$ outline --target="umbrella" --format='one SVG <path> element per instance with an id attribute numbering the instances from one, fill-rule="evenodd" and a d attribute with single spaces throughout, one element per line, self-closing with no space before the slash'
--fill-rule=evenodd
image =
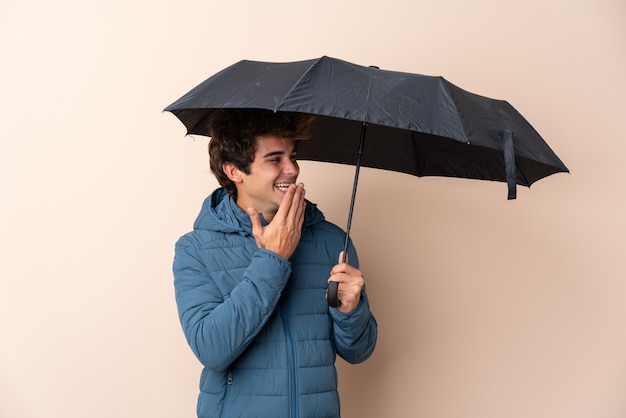
<path id="1" fill-rule="evenodd" d="M 242 60 L 213 75 L 166 108 L 184 124 L 188 134 L 208 135 L 206 120 L 212 111 L 219 108 L 253 108 L 284 112 L 302 112 L 316 115 L 310 141 L 298 141 L 297 155 L 299 159 L 355 165 L 356 169 L 346 231 L 345 249 L 347 249 L 360 167 L 364 166 L 422 176 L 442 176 L 506 182 L 508 187 L 508 199 L 516 199 L 516 185 L 529 186 L 537 180 L 559 172 L 568 172 L 567 168 L 525 118 L 506 101 L 492 99 L 465 91 L 441 77 L 383 70 L 373 66 L 368 67 L 325 56 L 317 59 L 280 63 Z M 328 301 L 331 306 L 338 306 L 335 282 L 329 285 Z"/>

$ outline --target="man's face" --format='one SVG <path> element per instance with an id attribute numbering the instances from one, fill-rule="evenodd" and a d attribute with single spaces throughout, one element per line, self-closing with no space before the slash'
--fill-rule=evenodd
<path id="1" fill-rule="evenodd" d="M 261 212 L 268 223 L 272 220 L 288 187 L 296 182 L 299 172 L 299 168 L 295 158 L 295 147 L 292 139 L 284 138 L 269 135 L 257 137 L 257 149 L 250 167 L 250 174 L 241 173 L 240 181 L 236 182 L 238 198 L 237 203 L 243 210 L 252 207 Z"/>

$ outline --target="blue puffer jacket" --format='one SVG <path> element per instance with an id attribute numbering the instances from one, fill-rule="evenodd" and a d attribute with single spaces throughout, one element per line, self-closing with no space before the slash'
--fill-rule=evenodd
<path id="1" fill-rule="evenodd" d="M 307 202 L 304 225 L 300 242 L 292 257 L 287 260 L 268 250 L 258 249 L 251 233 L 252 226 L 249 218 L 222 189 L 218 189 L 205 200 L 193 231 L 185 235 L 177 242 L 174 263 L 175 290 L 180 320 L 189 345 L 204 367 L 201 377 L 197 411 L 200 418 L 266 417 L 271 418 L 291 417 L 332 418 L 340 416 L 335 359 L 337 354 L 350 363 L 361 363 L 373 353 L 377 337 L 377 326 L 364 289 L 359 307 L 347 315 L 327 306 L 325 295 L 329 273 L 343 247 L 344 231 L 326 221 L 314 204 Z M 350 245 L 349 261 L 358 268 L 357 253 Z"/>

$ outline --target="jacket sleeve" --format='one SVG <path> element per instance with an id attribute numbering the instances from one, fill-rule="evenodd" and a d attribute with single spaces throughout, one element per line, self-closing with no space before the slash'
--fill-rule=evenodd
<path id="1" fill-rule="evenodd" d="M 370 309 L 368 300 L 364 285 L 359 304 L 355 310 L 349 313 L 343 313 L 335 308 L 330 308 L 330 313 L 333 320 L 333 324 L 334 340 L 337 352 L 343 359 L 350 363 L 354 364 L 362 362 L 368 359 L 374 351 L 377 339 L 377 323 L 373 314 Z"/>
<path id="2" fill-rule="evenodd" d="M 338 354 L 345 360 L 350 363 L 354 364 L 362 362 L 368 359 L 374 351 L 377 340 L 377 322 L 370 308 L 365 286 L 363 286 L 359 304 L 355 310 L 349 313 L 342 313 L 336 308 L 330 308 L 330 312 L 333 322 L 333 331 L 335 346 Z M 355 267 L 359 268 L 359 262 L 358 255 L 351 241 L 348 248 L 349 260 Z"/>
<path id="3" fill-rule="evenodd" d="M 180 321 L 186 338 L 192 350 L 201 363 L 209 369 L 216 371 L 225 371 L 237 359 L 254 339 L 263 327 L 272 313 L 291 274 L 291 265 L 287 260 L 270 251 L 262 249 L 255 252 L 248 266 L 243 271 L 242 279 L 234 286 L 229 296 L 225 297 L 199 255 L 199 251 L 190 240 L 183 237 L 176 243 L 173 267 L 176 299 Z"/>

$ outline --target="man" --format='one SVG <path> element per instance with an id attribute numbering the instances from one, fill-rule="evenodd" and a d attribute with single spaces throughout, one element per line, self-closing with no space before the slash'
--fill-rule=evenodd
<path id="1" fill-rule="evenodd" d="M 174 264 L 175 290 L 180 320 L 189 345 L 204 367 L 201 377 L 197 411 L 199 418 L 227 417 L 294 417 L 328 418 L 340 416 L 335 360 L 337 354 L 350 363 L 364 362 L 373 352 L 377 337 L 377 323 L 370 310 L 354 246 L 349 247 L 348 260 L 352 265 L 343 262 L 344 231 L 327 221 L 315 205 L 305 199 L 305 188 L 297 179 L 299 173 L 294 141 L 307 138 L 311 117 L 306 115 L 255 110 L 222 110 L 213 112 L 209 122 L 210 142 L 209 149 L 211 169 L 222 187 L 214 191 L 205 201 L 192 231 L 180 238 L 176 245 Z M 328 280 L 339 282 L 338 295 L 340 307 L 330 309 L 324 296 Z"/>

